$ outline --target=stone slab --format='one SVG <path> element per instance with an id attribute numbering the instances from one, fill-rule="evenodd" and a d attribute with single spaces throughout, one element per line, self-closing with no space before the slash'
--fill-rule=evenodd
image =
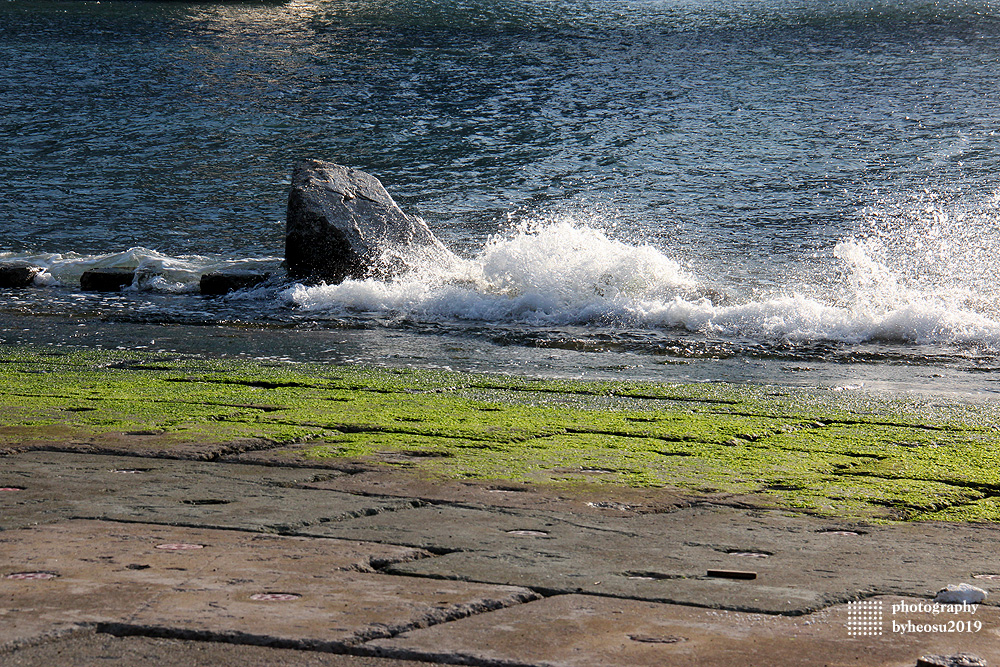
<path id="1" fill-rule="evenodd" d="M 0 492 L 0 530 L 74 518 L 89 518 L 242 529 L 269 532 L 292 532 L 305 526 L 412 507 L 411 500 L 297 488 L 302 483 L 325 479 L 340 473 L 296 468 L 283 468 L 214 462 L 58 452 L 31 451 L 0 458 L 0 488 L 15 489 Z"/>
<path id="2" fill-rule="evenodd" d="M 132 614 L 156 597 L 198 580 L 224 585 L 229 580 L 260 581 L 261 587 L 280 573 L 290 572 L 371 569 L 372 558 L 381 563 L 418 557 L 424 554 L 412 549 L 338 541 L 280 537 L 228 531 L 185 529 L 152 525 L 78 521 L 0 533 L 0 645 L 65 631 L 84 624 L 126 622 Z M 165 549 L 156 547 L 173 544 L 197 545 L 198 549 Z M 37 572 L 50 578 L 11 578 Z"/>
<path id="3" fill-rule="evenodd" d="M 258 646 L 149 637 L 119 637 L 101 633 L 81 632 L 72 635 L 6 651 L 0 648 L 0 664 L 10 667 L 130 667 L 152 665 L 159 667 L 429 667 L 432 663 L 403 660 L 345 655 Z"/>
<path id="4" fill-rule="evenodd" d="M 847 606 L 841 605 L 802 618 L 704 609 L 638 601 L 575 595 L 563 595 L 400 635 L 391 639 L 377 640 L 367 645 L 385 654 L 477 664 L 543 665 L 547 667 L 604 667 L 611 665 L 663 667 L 744 667 L 751 665 L 851 667 L 912 667 L 923 654 L 967 652 L 995 661 L 1000 647 L 1000 609 L 980 607 L 975 614 L 949 615 L 962 621 L 977 620 L 983 624 L 978 632 L 893 633 L 892 622 L 911 622 L 915 627 L 942 623 L 942 616 L 931 613 L 891 613 L 893 603 L 915 604 L 926 600 L 889 597 L 872 599 L 882 603 L 881 635 L 857 636 L 849 635 Z"/>
<path id="5" fill-rule="evenodd" d="M 436 559 L 392 566 L 393 573 L 527 586 L 555 593 L 583 592 L 722 608 L 773 613 L 803 613 L 865 594 L 881 593 L 925 597 L 948 584 L 970 582 L 993 592 L 989 602 L 995 605 L 1000 597 L 1000 579 L 977 579 L 1000 572 L 1000 553 L 993 547 L 1000 533 L 995 527 L 947 524 L 861 525 L 767 511 L 749 511 L 715 507 L 694 507 L 666 513 L 620 518 L 503 508 L 432 506 L 307 528 L 316 534 L 407 545 L 450 553 Z M 757 574 L 753 580 L 723 579 L 707 576 L 709 570 L 742 570 Z"/>
<path id="6" fill-rule="evenodd" d="M 118 291 L 134 282 L 136 269 L 123 267 L 104 267 L 85 270 L 80 278 L 80 286 L 83 291 L 96 291 L 101 292 Z"/>
<path id="7" fill-rule="evenodd" d="M 372 567 L 429 555 L 413 549 L 348 541 L 274 536 L 232 531 L 192 529 L 143 524 L 76 521 L 0 533 L 0 645 L 17 645 L 100 622 L 114 631 L 161 632 L 168 635 L 329 650 L 474 613 L 535 599 L 539 596 L 520 588 L 394 577 L 374 573 Z"/>
<path id="8" fill-rule="evenodd" d="M 368 469 L 359 464 L 359 469 L 351 474 L 336 475 L 303 484 L 303 488 L 311 488 L 399 497 L 418 498 L 429 502 L 569 512 L 605 516 L 626 517 L 649 513 L 660 513 L 690 506 L 691 497 L 676 489 L 652 488 L 634 488 L 603 484 L 575 484 L 571 487 L 559 487 L 498 480 L 461 480 L 420 477 L 408 469 L 396 469 L 385 466 Z M 279 451 L 292 449 L 287 447 L 280 450 L 259 450 L 238 455 L 233 460 L 287 465 L 289 459 Z"/>
<path id="9" fill-rule="evenodd" d="M 32 285 L 36 276 L 44 271 L 43 267 L 34 266 L 25 262 L 13 261 L 15 262 L 0 262 L 0 288 L 24 288 Z"/>
<path id="10" fill-rule="evenodd" d="M 145 628 L 160 628 L 174 635 L 244 643 L 285 644 L 317 650 L 335 650 L 381 637 L 389 637 L 409 629 L 431 626 L 459 618 L 529 601 L 540 597 L 525 589 L 463 582 L 387 576 L 375 574 L 339 572 L 325 576 L 286 574 L 244 583 L 231 580 L 225 585 L 209 581 L 164 594 L 129 619 L 129 625 Z M 259 601 L 251 597 L 262 593 L 280 596 L 298 596 L 292 600 Z"/>

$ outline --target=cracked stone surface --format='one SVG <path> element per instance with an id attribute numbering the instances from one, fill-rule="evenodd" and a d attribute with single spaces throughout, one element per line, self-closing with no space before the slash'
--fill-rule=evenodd
<path id="1" fill-rule="evenodd" d="M 234 639 L 246 643 L 276 643 L 328 649 L 537 598 L 535 594 L 520 588 L 386 576 L 371 572 L 373 565 L 427 556 L 415 549 L 347 541 L 285 537 L 240 532 L 87 521 L 74 521 L 0 533 L 0 645 L 18 643 L 96 623 L 151 632 L 168 627 L 174 635 Z"/>
<path id="2" fill-rule="evenodd" d="M 383 575 L 345 572 L 309 578 L 286 575 L 272 578 L 264 588 L 258 579 L 250 583 L 214 586 L 210 583 L 188 586 L 162 595 L 128 620 L 128 625 L 143 628 L 162 628 L 174 635 L 251 643 L 286 643 L 293 646 L 321 650 L 336 650 L 375 638 L 392 636 L 406 630 L 428 626 L 536 599 L 537 595 L 521 588 L 415 578 L 390 577 Z M 263 591 L 299 595 L 298 599 L 264 602 L 250 597 Z"/>
<path id="3" fill-rule="evenodd" d="M 317 657 L 326 650 L 384 657 L 388 667 L 414 660 L 499 665 L 679 664 L 732 665 L 765 664 L 855 664 L 912 667 L 921 654 L 976 653 L 994 662 L 1000 657 L 1000 561 L 997 526 L 936 523 L 877 525 L 711 505 L 682 506 L 655 495 L 636 495 L 625 503 L 587 504 L 578 497 L 524 500 L 544 493 L 469 485 L 422 493 L 423 485 L 392 474 L 380 486 L 376 473 L 91 454 L 34 451 L 2 458 L 0 505 L 0 665 L 41 664 L 60 645 L 89 656 L 114 633 L 113 652 L 99 664 L 135 664 L 135 652 L 149 652 L 148 664 L 181 664 L 179 655 L 205 656 L 206 666 L 270 664 L 255 651 L 260 644 Z M 873 638 L 847 637 L 840 602 L 884 594 L 928 602 L 939 588 L 964 581 L 991 592 L 978 614 L 983 632 Z M 710 578 L 709 569 L 749 571 L 754 579 Z M 166 637 L 187 647 L 170 656 Z M 368 665 L 376 662 L 311 662 L 300 664 Z M 213 652 L 197 653 L 196 645 L 214 646 Z"/>
<path id="4" fill-rule="evenodd" d="M 121 637 L 90 631 L 83 631 L 6 653 L 0 648 L 0 663 L 10 667 L 83 667 L 135 667 L 139 665 L 155 665 L 159 667 L 177 667 L 237 665 L 241 667 L 429 667 L 432 663 L 362 656 L 340 655 L 310 651 L 215 642 L 193 642 L 176 639 L 133 636 Z"/>
<path id="5" fill-rule="evenodd" d="M 692 503 L 691 498 L 674 489 L 611 487 L 599 483 L 581 484 L 555 490 L 539 488 L 527 483 L 516 483 L 492 480 L 453 480 L 437 478 L 430 479 L 413 475 L 409 470 L 381 467 L 377 469 L 358 469 L 351 474 L 316 475 L 316 480 L 302 483 L 302 488 L 333 490 L 350 493 L 375 494 L 386 496 L 418 498 L 429 502 L 562 511 L 622 517 L 645 513 L 658 513 L 688 506 Z M 266 450 L 238 456 L 228 460 L 251 462 L 273 462 L 281 460 Z M 734 500 L 733 494 L 726 494 L 725 500 Z M 711 497 L 706 493 L 705 498 L 710 501 Z"/>
<path id="6" fill-rule="evenodd" d="M 970 581 L 977 575 L 1000 572 L 1000 555 L 993 546 L 1000 535 L 995 527 L 930 524 L 874 526 L 787 515 L 781 512 L 696 506 L 667 513 L 618 518 L 482 507 L 432 506 L 309 528 L 317 534 L 457 551 L 435 559 L 392 566 L 394 573 L 530 586 L 554 592 L 584 592 L 723 608 L 778 613 L 802 613 L 871 593 L 929 596 L 949 582 Z M 711 569 L 753 570 L 757 577 L 749 582 L 705 576 Z M 997 580 L 974 580 L 994 593 L 988 603 L 996 604 L 1000 594 Z"/>
<path id="7" fill-rule="evenodd" d="M 772 616 L 578 595 L 562 595 L 437 627 L 405 633 L 392 639 L 374 641 L 369 645 L 387 654 L 419 655 L 429 659 L 461 659 L 491 664 L 544 665 L 548 667 L 602 667 L 611 664 L 658 667 L 777 665 L 784 667 L 857 667 L 911 667 L 924 653 L 955 652 L 954 647 L 982 656 L 995 656 L 1000 645 L 1000 609 L 980 607 L 975 615 L 963 614 L 961 620 L 980 619 L 984 627 L 977 633 L 891 633 L 891 619 L 921 625 L 943 622 L 934 613 L 892 613 L 893 604 L 900 602 L 917 603 L 918 599 L 882 598 L 886 633 L 861 639 L 846 633 L 847 608 L 842 605 L 805 617 Z"/>
<path id="8" fill-rule="evenodd" d="M 413 507 L 412 500 L 297 488 L 298 484 L 339 474 L 315 470 L 138 457 L 36 451 L 3 457 L 3 484 L 25 487 L 13 497 L 5 498 L 0 519 L 0 530 L 71 518 L 91 518 L 231 528 L 269 532 L 288 532 L 312 524 Z"/>

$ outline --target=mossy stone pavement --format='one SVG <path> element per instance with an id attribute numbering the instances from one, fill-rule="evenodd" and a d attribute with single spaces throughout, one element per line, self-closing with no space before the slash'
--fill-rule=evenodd
<path id="1" fill-rule="evenodd" d="M 722 385 L 690 386 L 552 381 L 444 373 L 207 360 L 123 352 L 53 351 L 20 347 L 0 349 L 0 664 L 415 665 L 423 663 L 489 665 L 916 665 L 921 655 L 968 653 L 1000 662 L 1000 536 L 996 524 L 996 405 L 881 397 L 865 394 Z M 969 582 L 991 593 L 975 612 L 933 615 L 927 606 L 939 588 Z M 882 604 L 879 634 L 854 632 L 847 624 L 858 600 Z M 944 621 L 979 624 L 932 630 Z M 897 632 L 904 623 L 924 631 Z"/>

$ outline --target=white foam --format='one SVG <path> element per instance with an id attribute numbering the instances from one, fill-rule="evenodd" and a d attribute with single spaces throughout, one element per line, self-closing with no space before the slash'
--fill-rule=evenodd
<path id="1" fill-rule="evenodd" d="M 602 228 L 599 219 L 567 215 L 538 218 L 488 240 L 476 255 L 465 259 L 446 251 L 406 257 L 411 270 L 391 281 L 349 280 L 337 285 L 279 285 L 274 282 L 228 297 L 233 302 L 291 305 L 301 316 L 322 318 L 358 312 L 428 321 L 471 321 L 500 325 L 558 326 L 579 325 L 610 329 L 683 329 L 708 335 L 743 337 L 761 341 L 818 342 L 823 341 L 969 345 L 981 349 L 1000 350 L 1000 231 L 993 231 L 1000 212 L 1000 198 L 995 207 L 967 215 L 933 206 L 878 214 L 872 230 L 838 242 L 829 250 L 827 271 L 815 272 L 815 263 L 804 258 L 800 268 L 774 265 L 770 257 L 761 260 L 775 286 L 770 292 L 737 300 L 733 295 L 743 286 L 719 284 L 709 268 L 689 268 L 690 257 L 674 258 L 650 244 L 625 242 Z M 0 259 L 28 261 L 47 269 L 36 281 L 41 284 L 74 286 L 84 271 L 94 267 L 137 266 L 139 277 L 134 289 L 181 293 L 197 291 L 201 274 L 228 269 L 279 270 L 280 258 L 269 257 L 238 260 L 196 255 L 171 256 L 141 247 L 123 252 L 102 255 L 62 254 L 0 254 Z"/>
<path id="2" fill-rule="evenodd" d="M 302 311 L 336 313 L 373 312 L 424 319 L 475 320 L 499 324 L 568 325 L 643 328 L 680 328 L 708 334 L 799 341 L 839 341 L 854 343 L 875 340 L 916 343 L 968 343 L 1000 348 L 1000 323 L 995 312 L 976 306 L 975 290 L 961 283 L 929 282 L 912 266 L 892 265 L 876 239 L 844 239 L 834 248 L 832 261 L 839 262 L 844 279 L 836 285 L 804 292 L 810 276 L 786 274 L 786 287 L 766 296 L 732 304 L 716 297 L 726 289 L 697 276 L 650 244 L 631 244 L 611 238 L 605 231 L 568 216 L 539 219 L 506 235 L 492 238 L 476 256 L 465 260 L 451 255 L 447 261 L 417 262 L 412 271 L 391 282 L 349 280 L 337 285 L 293 286 L 282 295 Z"/>
<path id="3" fill-rule="evenodd" d="M 561 218 L 523 226 L 511 235 L 491 238 L 476 257 L 466 260 L 454 256 L 416 265 L 413 270 L 391 282 L 348 280 L 341 284 L 310 287 L 298 285 L 284 293 L 289 300 L 305 310 L 384 311 L 427 317 L 533 324 L 622 323 L 636 324 L 633 305 L 644 299 L 661 300 L 694 288 L 697 282 L 683 272 L 678 264 L 649 245 L 634 246 L 611 239 L 602 231 Z"/>

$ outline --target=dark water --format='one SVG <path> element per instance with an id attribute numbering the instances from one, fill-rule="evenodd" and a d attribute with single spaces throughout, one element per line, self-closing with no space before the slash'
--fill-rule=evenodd
<path id="1" fill-rule="evenodd" d="M 48 267 L 46 287 L 0 294 L 0 338 L 150 347 L 208 353 L 367 361 L 561 375 L 764 381 L 988 394 L 1000 389 L 992 371 L 1000 364 L 998 132 L 1000 121 L 1000 8 L 989 2 L 644 1 L 299 1 L 267 3 L 7 2 L 0 3 L 0 140 L 0 257 L 25 258 Z M 231 265 L 279 271 L 290 164 L 304 156 L 340 162 L 377 174 L 404 209 L 423 217 L 456 255 L 450 264 L 421 265 L 394 283 L 357 282 L 313 289 L 281 282 L 230 299 L 206 299 L 192 293 L 202 271 Z M 135 290 L 114 296 L 84 295 L 75 288 L 81 272 L 92 265 L 142 265 L 147 276 Z"/>

